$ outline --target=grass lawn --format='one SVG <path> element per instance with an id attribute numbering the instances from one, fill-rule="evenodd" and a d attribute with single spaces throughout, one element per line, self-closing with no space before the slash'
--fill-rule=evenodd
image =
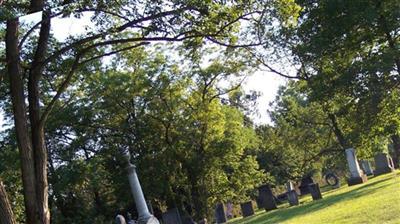
<path id="1" fill-rule="evenodd" d="M 267 212 L 262 211 L 258 212 L 254 216 L 235 220 L 229 223 L 239 224 L 250 223 L 255 224 L 278 223 L 303 224 L 328 224 L 335 223 L 339 224 L 362 223 L 367 223 L 380 224 L 387 223 L 400 224 L 400 171 L 398 171 L 376 177 L 370 177 L 366 183 L 349 187 L 345 185 L 338 189 L 334 189 L 323 192 L 323 199 L 318 201 L 312 201 L 311 196 L 307 196 L 300 198 L 300 206 L 290 207 L 286 204 L 280 206 L 278 210 Z"/>

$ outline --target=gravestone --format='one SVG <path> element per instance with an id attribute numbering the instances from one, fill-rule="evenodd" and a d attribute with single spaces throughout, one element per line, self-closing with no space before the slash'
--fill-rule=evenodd
<path id="1" fill-rule="evenodd" d="M 287 191 L 295 190 L 295 188 L 292 182 L 290 181 L 289 180 L 286 184 Z"/>
<path id="2" fill-rule="evenodd" d="M 115 219 L 116 223 L 117 224 L 126 224 L 126 222 L 125 218 L 121 215 L 117 215 Z"/>
<path id="3" fill-rule="evenodd" d="M 289 191 L 287 193 L 288 199 L 290 206 L 294 206 L 299 204 L 298 196 L 296 191 L 294 190 Z"/>
<path id="4" fill-rule="evenodd" d="M 391 161 L 391 157 L 389 156 L 385 153 L 379 153 L 374 156 L 375 163 L 375 168 L 374 175 L 379 175 L 392 172 L 394 171 L 393 162 Z"/>
<path id="5" fill-rule="evenodd" d="M 226 223 L 227 221 L 226 215 L 225 212 L 224 204 L 223 203 L 219 203 L 216 205 L 215 212 L 216 223 Z"/>
<path id="6" fill-rule="evenodd" d="M 254 210 L 252 201 L 247 202 L 243 203 L 239 206 L 241 206 L 242 216 L 245 217 L 246 217 L 254 215 Z"/>
<path id="7" fill-rule="evenodd" d="M 312 183 L 314 184 L 309 184 L 309 190 L 313 199 L 313 200 L 317 200 L 322 199 L 322 196 L 319 185 L 318 183 Z"/>
<path id="8" fill-rule="evenodd" d="M 308 194 L 310 193 L 308 187 L 308 185 L 314 183 L 314 182 L 311 176 L 306 176 L 301 179 L 301 183 L 299 187 L 300 191 L 300 194 L 303 195 Z"/>
<path id="9" fill-rule="evenodd" d="M 395 168 L 394 163 L 392 157 L 389 156 L 389 161 L 390 165 L 394 170 Z"/>
<path id="10" fill-rule="evenodd" d="M 325 175 L 325 179 L 326 183 L 334 188 L 338 188 L 340 187 L 340 183 L 339 179 L 335 174 L 331 172 L 332 173 L 329 173 Z"/>
<path id="11" fill-rule="evenodd" d="M 267 211 L 277 209 L 276 203 L 271 189 L 269 185 L 263 185 L 258 188 L 259 192 L 259 198 L 261 207 L 258 208 L 263 208 Z"/>
<path id="12" fill-rule="evenodd" d="M 262 205 L 262 201 L 260 197 L 257 197 L 256 200 L 257 208 L 262 209 L 260 208 L 264 208 L 263 203 Z"/>
<path id="13" fill-rule="evenodd" d="M 167 210 L 167 212 L 162 213 L 162 216 L 163 224 L 182 224 L 182 220 L 181 219 L 180 214 L 177 208 L 175 208 Z"/>
<path id="14" fill-rule="evenodd" d="M 349 186 L 350 186 L 363 183 L 367 181 L 367 177 L 360 168 L 356 157 L 355 151 L 353 148 L 349 148 L 345 150 L 346 156 L 347 161 L 350 172 L 350 176 L 347 181 L 348 185 Z"/>
<path id="15" fill-rule="evenodd" d="M 373 171 L 370 163 L 368 160 L 361 160 L 361 167 L 363 171 L 366 175 L 373 175 Z"/>

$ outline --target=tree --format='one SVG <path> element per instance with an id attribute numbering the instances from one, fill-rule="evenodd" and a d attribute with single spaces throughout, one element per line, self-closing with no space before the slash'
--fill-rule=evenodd
<path id="1" fill-rule="evenodd" d="M 26 223 L 50 223 L 50 215 L 48 206 L 47 153 L 45 142 L 45 124 L 55 104 L 70 83 L 75 72 L 94 60 L 156 41 L 190 41 L 195 42 L 205 38 L 213 42 L 223 44 L 228 41 L 230 45 L 235 45 L 232 39 L 235 27 L 239 21 L 258 13 L 253 6 L 261 6 L 257 4 L 235 1 L 230 4 L 223 5 L 218 3 L 190 2 L 182 1 L 164 2 L 166 1 L 150 2 L 125 1 L 118 4 L 106 4 L 102 1 L 91 1 L 80 4 L 71 4 L 59 10 L 50 10 L 46 2 L 42 0 L 31 0 L 27 12 L 42 11 L 42 20 L 31 28 L 20 38 L 19 34 L 20 26 L 18 18 L 8 19 L 6 26 L 6 64 L 11 98 L 13 106 L 16 135 L 20 154 L 25 203 Z M 50 37 L 51 20 L 55 17 L 73 15 L 78 16 L 85 12 L 94 12 L 94 19 L 99 29 L 95 32 L 89 32 L 85 35 L 76 38 L 72 37 L 64 44 L 60 44 Z M 50 82 L 56 86 L 55 92 L 50 101 L 44 102 L 42 98 L 44 93 L 42 87 L 44 81 L 43 77 L 51 76 Z M 30 38 L 36 29 L 40 29 L 39 35 Z M 24 104 L 27 96 L 28 105 Z M 27 105 L 29 113 L 25 113 Z"/>
<path id="2" fill-rule="evenodd" d="M 280 185 L 285 183 L 289 180 L 299 180 L 306 175 L 312 174 L 321 170 L 335 169 L 341 166 L 343 163 L 328 164 L 329 159 L 336 157 L 341 159 L 342 149 L 337 144 L 334 133 L 334 129 L 328 115 L 323 109 L 323 105 L 309 100 L 306 92 L 302 91 L 307 82 L 301 81 L 290 81 L 285 87 L 281 87 L 275 100 L 271 105 L 272 107 L 270 113 L 274 125 L 266 125 L 257 127 L 257 132 L 262 140 L 260 152 L 258 154 L 258 160 L 262 168 L 269 172 L 272 177 L 271 184 L 275 184 Z"/>
<path id="3" fill-rule="evenodd" d="M 8 196 L 3 183 L 1 179 L 0 180 L 0 215 L 1 213 L 0 219 L 0 223 L 3 224 L 14 224 L 16 223 L 12 209 L 10 205 L 11 205 L 9 201 Z"/>
<path id="4" fill-rule="evenodd" d="M 119 160 L 121 147 L 130 150 L 138 170 L 146 198 L 151 200 L 154 208 L 164 209 L 177 207 L 185 214 L 191 215 L 196 219 L 207 216 L 212 218 L 212 209 L 217 201 L 226 200 L 242 201 L 249 198 L 251 190 L 263 180 L 255 158 L 247 153 L 248 149 L 255 150 L 258 141 L 251 127 L 245 125 L 243 114 L 232 105 L 222 103 L 225 95 L 237 89 L 244 77 L 250 72 L 243 58 L 228 54 L 224 57 L 220 56 L 208 66 L 201 66 L 195 63 L 185 66 L 177 66 L 186 64 L 176 58 L 167 57 L 163 52 L 168 46 L 162 45 L 154 48 L 148 47 L 135 49 L 117 54 L 108 66 L 99 68 L 95 74 L 88 70 L 79 70 L 75 77 L 78 81 L 85 76 L 85 82 L 74 82 L 73 88 L 67 90 L 57 103 L 47 125 L 46 144 L 49 151 L 49 181 L 52 192 L 49 196 L 53 215 L 52 223 L 67 222 L 89 223 L 108 220 L 119 209 L 134 211 L 132 197 L 126 197 L 128 186 L 123 162 Z M 220 81 L 236 77 L 236 82 L 229 85 L 219 86 Z"/>
<path id="5" fill-rule="evenodd" d="M 289 51 L 289 59 L 296 67 L 298 73 L 294 76 L 290 76 L 278 70 L 272 68 L 266 58 L 259 58 L 260 62 L 269 70 L 277 74 L 287 77 L 306 81 L 309 90 L 308 94 L 309 100 L 322 104 L 333 126 L 335 135 L 343 148 L 366 145 L 364 139 L 389 134 L 370 131 L 382 129 L 395 131 L 389 135 L 396 135 L 397 131 L 392 128 L 384 128 L 386 122 L 377 119 L 381 113 L 388 115 L 388 111 L 384 112 L 386 99 L 390 99 L 397 91 L 399 68 L 399 49 L 395 47 L 399 40 L 399 12 L 393 8 L 400 3 L 396 0 L 390 0 L 377 2 L 371 1 L 353 1 L 349 2 L 335 1 L 301 1 L 294 1 L 300 9 L 300 14 L 296 22 L 290 24 L 281 22 L 277 29 L 277 33 L 271 40 L 274 44 L 277 54 L 276 58 L 287 57 Z"/>

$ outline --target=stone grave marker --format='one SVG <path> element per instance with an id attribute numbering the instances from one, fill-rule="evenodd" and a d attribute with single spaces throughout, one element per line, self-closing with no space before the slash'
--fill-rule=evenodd
<path id="1" fill-rule="evenodd" d="M 126 224 L 126 220 L 125 220 L 124 216 L 118 214 L 115 219 L 116 223 L 117 224 Z"/>
<path id="2" fill-rule="evenodd" d="M 340 187 L 340 183 L 339 179 L 334 173 L 330 172 L 325 175 L 325 180 L 328 185 L 333 187 L 334 188 L 338 188 Z"/>
<path id="3" fill-rule="evenodd" d="M 299 204 L 298 196 L 296 191 L 294 190 L 289 191 L 287 193 L 288 199 L 290 206 L 294 206 Z"/>
<path id="4" fill-rule="evenodd" d="M 366 175 L 373 175 L 373 171 L 371 166 L 370 161 L 366 160 L 361 160 L 361 167 L 363 171 Z"/>
<path id="5" fill-rule="evenodd" d="M 225 211 L 224 205 L 223 203 L 219 203 L 216 205 L 215 212 L 216 223 L 226 223 L 227 221 L 227 219 Z"/>
<path id="6" fill-rule="evenodd" d="M 261 208 L 263 208 L 267 211 L 277 209 L 277 206 L 275 201 L 274 196 L 271 189 L 269 185 L 263 185 L 258 188 L 259 192 L 259 203 L 261 206 Z"/>
<path id="7" fill-rule="evenodd" d="M 349 148 L 345 150 L 346 156 L 347 161 L 350 172 L 350 176 L 347 181 L 349 186 L 350 186 L 366 182 L 367 181 L 367 177 L 360 168 L 356 157 L 355 151 L 353 148 Z"/>
<path id="8" fill-rule="evenodd" d="M 317 200 L 322 199 L 322 196 L 319 185 L 318 183 L 312 183 L 314 184 L 309 184 L 309 190 L 313 199 L 313 200 Z"/>
<path id="9" fill-rule="evenodd" d="M 254 215 L 254 210 L 252 201 L 248 201 L 248 202 L 243 203 L 239 206 L 241 206 L 242 216 L 245 217 L 251 216 Z"/>
<path id="10" fill-rule="evenodd" d="M 393 162 L 391 161 L 391 157 L 389 156 L 385 153 L 379 153 L 374 156 L 375 163 L 375 168 L 374 175 L 379 175 L 392 172 L 394 171 Z"/>
<path id="11" fill-rule="evenodd" d="M 295 190 L 295 188 L 293 182 L 289 181 L 286 183 L 287 192 L 288 191 Z"/>
<path id="12" fill-rule="evenodd" d="M 310 193 L 308 187 L 308 185 L 314 183 L 314 181 L 310 175 L 309 175 L 307 176 L 306 176 L 301 179 L 301 183 L 299 187 L 300 191 L 300 194 L 303 195 L 308 194 Z"/>

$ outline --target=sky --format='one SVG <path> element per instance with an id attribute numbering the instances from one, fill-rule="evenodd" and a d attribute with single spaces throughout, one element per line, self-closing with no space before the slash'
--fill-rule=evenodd
<path id="1" fill-rule="evenodd" d="M 257 101 L 257 109 L 258 113 L 252 116 L 252 117 L 257 124 L 265 124 L 272 123 L 268 115 L 267 111 L 269 107 L 269 103 L 274 100 L 278 89 L 280 85 L 284 85 L 286 83 L 286 79 L 275 74 L 261 71 L 259 71 L 249 76 L 243 86 L 243 89 L 247 92 L 253 90 L 261 93 L 261 95 Z M 55 37 L 60 40 L 64 40 L 70 34 L 80 34 L 86 32 L 85 26 L 91 26 L 90 16 L 84 16 L 79 19 L 75 18 L 66 18 L 62 19 L 56 18 L 52 20 L 52 32 Z M 40 21 L 41 15 L 40 12 L 19 18 L 22 22 L 35 22 Z M 0 110 L 0 131 L 1 129 L 2 123 L 4 123 L 3 116 Z"/>

